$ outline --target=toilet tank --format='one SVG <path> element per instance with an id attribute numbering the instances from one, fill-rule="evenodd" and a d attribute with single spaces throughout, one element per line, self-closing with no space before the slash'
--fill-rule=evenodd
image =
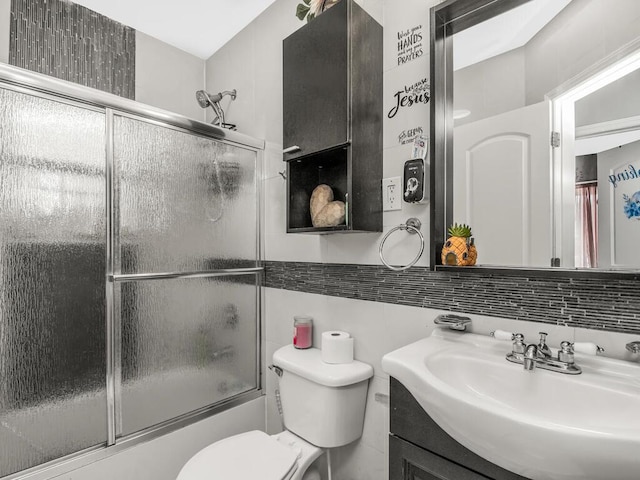
<path id="1" fill-rule="evenodd" d="M 300 350 L 288 345 L 277 350 L 273 356 L 273 364 L 284 371 L 279 379 L 279 388 L 285 428 L 318 447 L 331 448 L 342 446 L 358 439 L 362 434 L 368 384 L 368 379 L 373 376 L 373 367 L 357 360 L 347 364 L 327 364 L 322 361 L 320 350 L 315 348 Z"/>

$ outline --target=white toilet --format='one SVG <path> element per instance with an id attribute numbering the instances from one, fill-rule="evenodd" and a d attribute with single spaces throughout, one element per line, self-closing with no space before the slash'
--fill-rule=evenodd
<path id="1" fill-rule="evenodd" d="M 299 350 L 289 345 L 276 351 L 273 356 L 274 369 L 282 372 L 279 382 L 279 386 L 285 431 L 272 437 L 261 431 L 253 431 L 229 437 L 206 447 L 191 458 L 180 471 L 176 480 L 303 480 L 308 467 L 328 448 L 340 447 L 356 440 L 362 435 L 368 380 L 373 374 L 373 369 L 370 365 L 357 361 L 346 364 L 327 364 L 322 361 L 320 350 L 315 348 Z"/>

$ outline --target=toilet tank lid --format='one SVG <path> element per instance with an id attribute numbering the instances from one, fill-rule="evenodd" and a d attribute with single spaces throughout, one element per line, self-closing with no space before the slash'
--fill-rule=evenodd
<path id="1" fill-rule="evenodd" d="M 354 384 L 368 379 L 373 376 L 373 368 L 368 364 L 356 360 L 346 364 L 329 364 L 322 361 L 321 350 L 316 348 L 302 349 L 297 349 L 290 344 L 277 350 L 273 355 L 273 361 L 274 365 L 321 385 L 332 387 L 339 387 Z"/>

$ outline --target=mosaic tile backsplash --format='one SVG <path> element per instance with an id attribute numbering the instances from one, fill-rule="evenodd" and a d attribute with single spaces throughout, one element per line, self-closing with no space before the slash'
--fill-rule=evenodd
<path id="1" fill-rule="evenodd" d="M 394 272 L 382 266 L 265 261 L 264 286 L 326 295 L 484 315 L 512 319 L 626 333 L 640 333 L 640 297 L 638 293 L 639 281 L 621 279 L 560 278 L 516 276 L 481 272 L 434 272 L 425 267 L 414 267 L 404 272 Z"/>
<path id="2" fill-rule="evenodd" d="M 11 9 L 9 64 L 118 95 L 130 99 L 135 99 L 135 30 L 89 9 L 66 0 L 11 0 Z"/>

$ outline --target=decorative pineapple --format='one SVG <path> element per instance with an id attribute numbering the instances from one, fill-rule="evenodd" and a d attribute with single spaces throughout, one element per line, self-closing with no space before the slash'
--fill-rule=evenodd
<path id="1" fill-rule="evenodd" d="M 477 256 L 477 250 L 472 237 L 471 229 L 467 224 L 455 224 L 448 228 L 449 237 L 442 248 L 441 260 L 443 265 L 471 266 L 476 264 Z"/>

